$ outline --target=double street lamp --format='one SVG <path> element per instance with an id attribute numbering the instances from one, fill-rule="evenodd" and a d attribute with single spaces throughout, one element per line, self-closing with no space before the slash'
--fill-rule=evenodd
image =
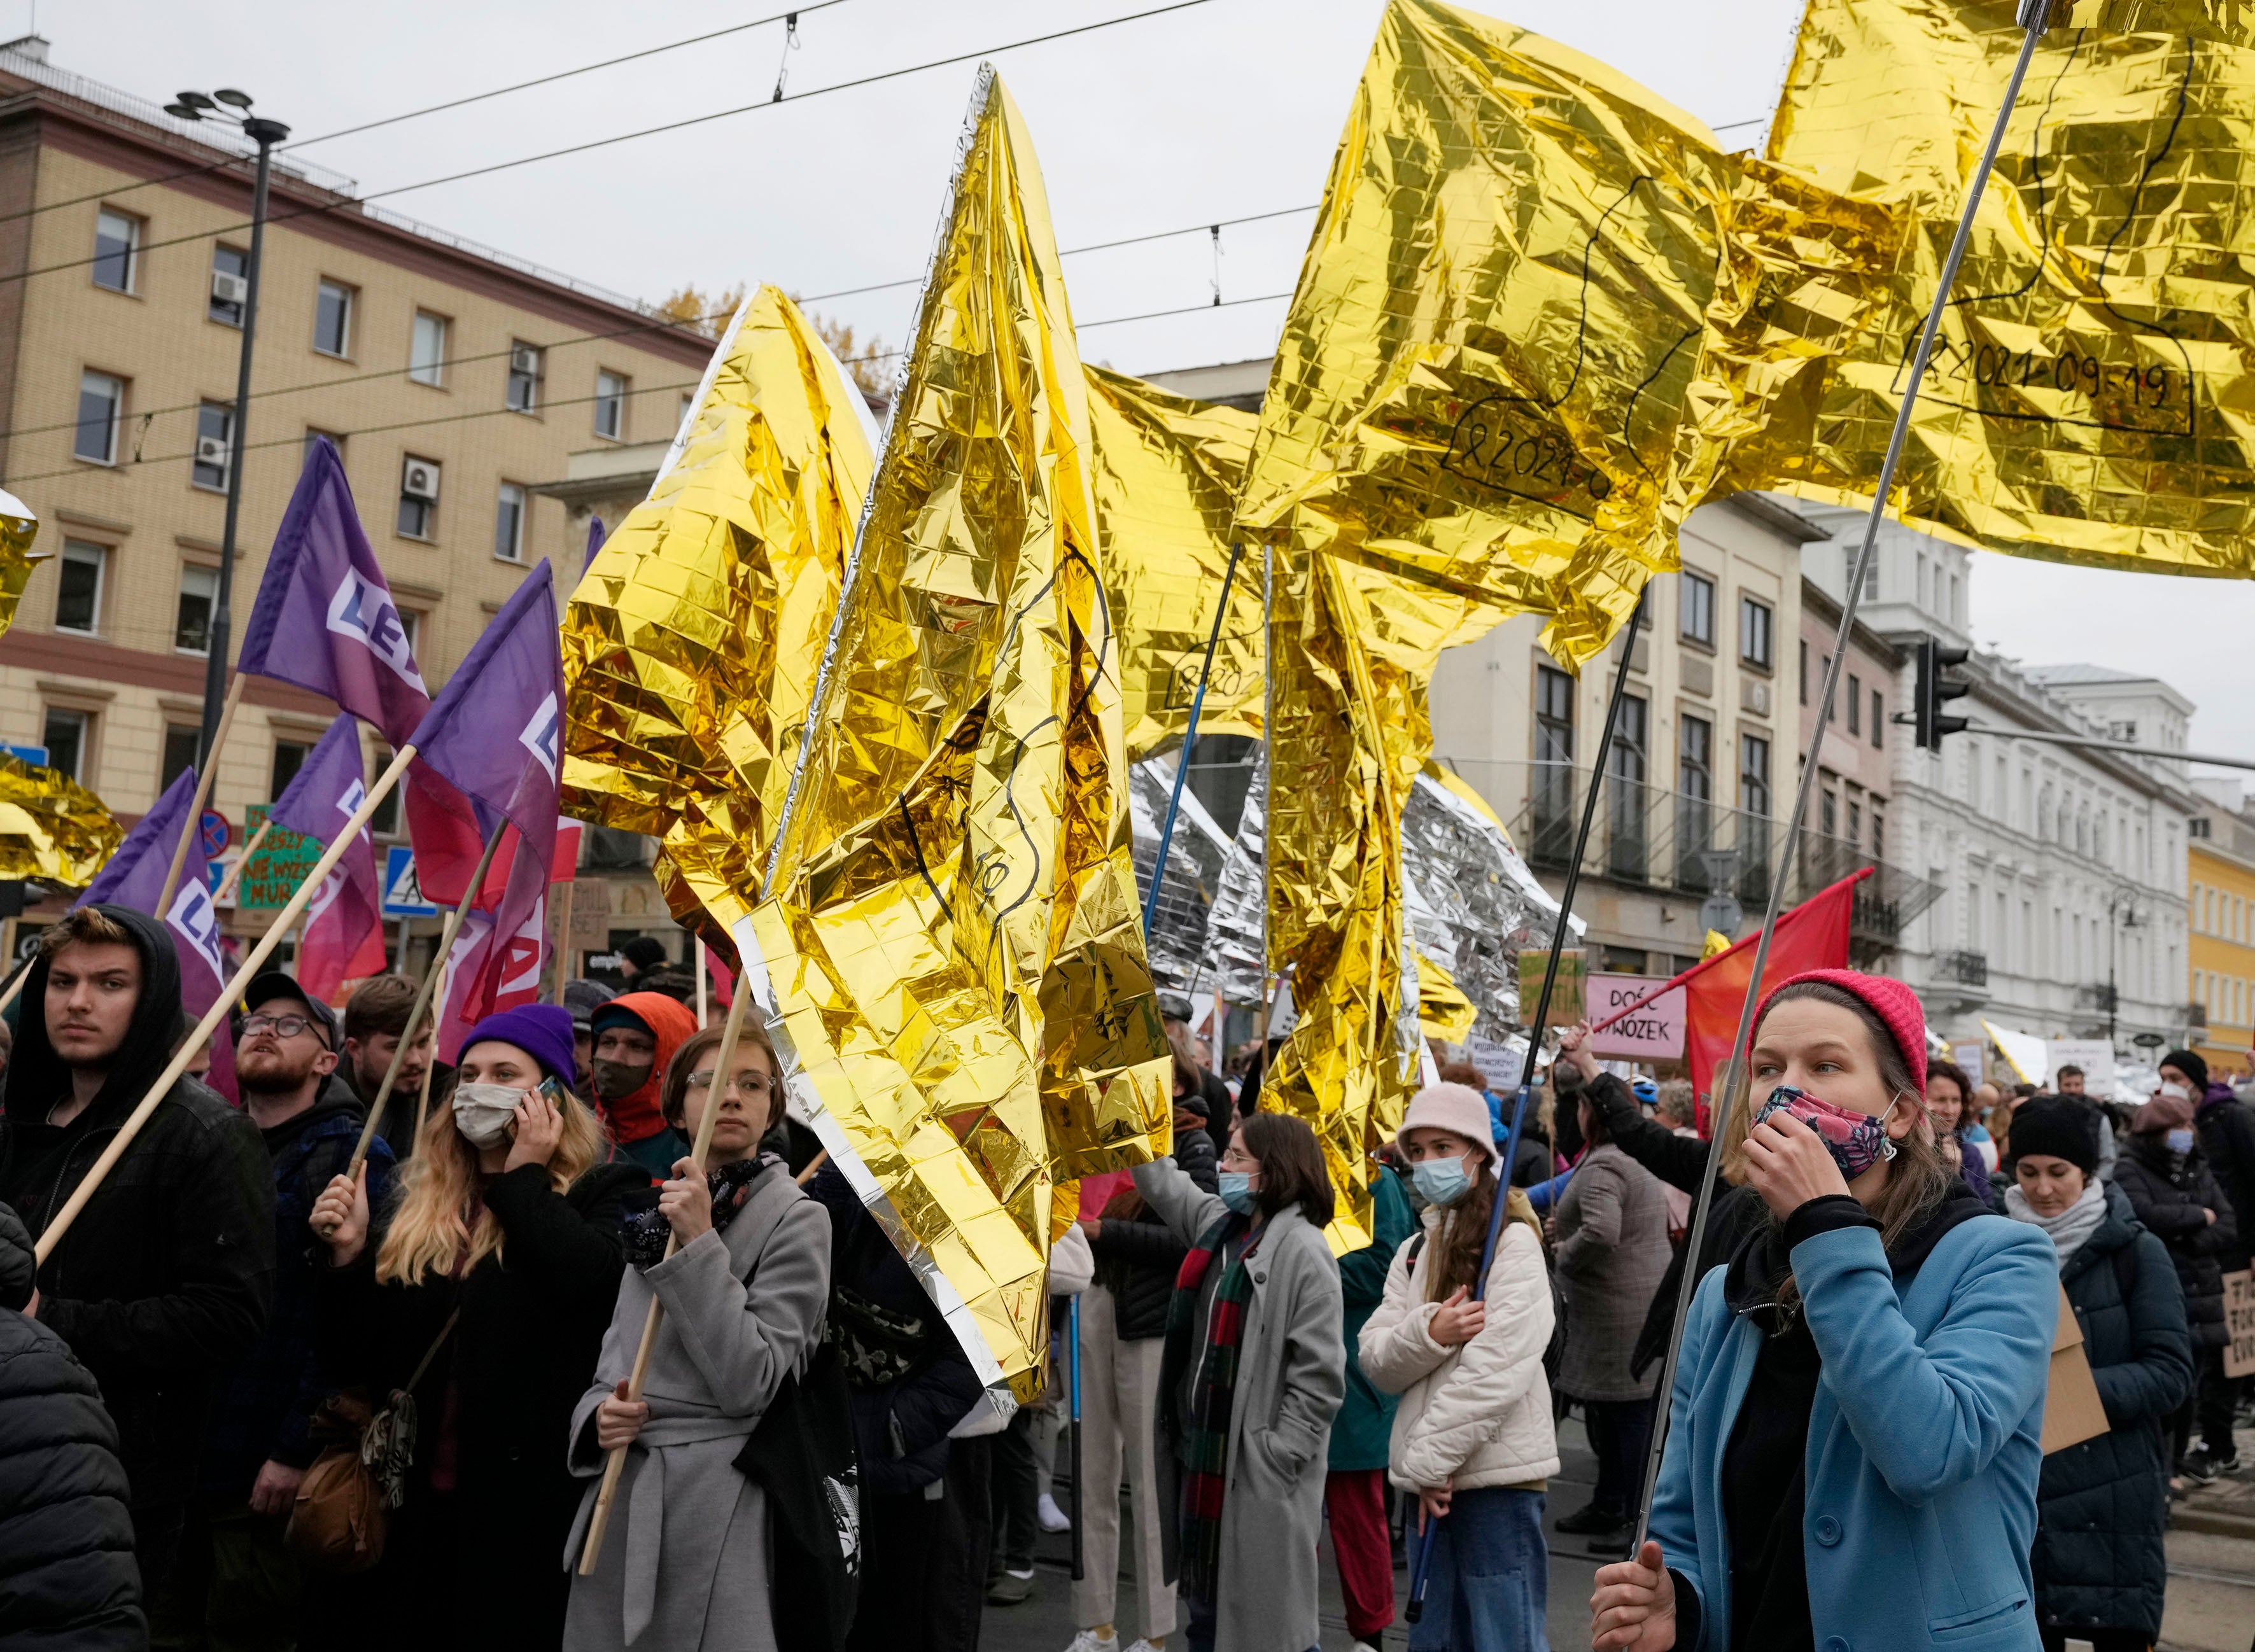
<path id="1" fill-rule="evenodd" d="M 210 626 L 199 762 L 207 766 L 213 763 L 228 675 L 231 630 L 231 596 L 246 446 L 246 433 L 265 223 L 267 215 L 272 148 L 289 136 L 290 129 L 278 122 L 250 114 L 253 98 L 238 89 L 222 88 L 212 94 L 181 91 L 165 112 L 186 122 L 211 120 L 234 126 L 257 145 L 250 241 L 242 308 L 237 391 L 233 411 L 223 542 L 217 590 Z"/>

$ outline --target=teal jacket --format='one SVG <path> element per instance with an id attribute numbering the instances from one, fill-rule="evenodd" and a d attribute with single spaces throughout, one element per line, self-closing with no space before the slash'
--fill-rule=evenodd
<path id="1" fill-rule="evenodd" d="M 1343 1325 L 1346 1354 L 1345 1399 L 1332 1424 L 1327 1466 L 1330 1471 L 1383 1469 L 1387 1466 L 1391 1428 L 1399 1398 L 1377 1389 L 1361 1372 L 1356 1353 L 1363 1325 L 1383 1299 L 1386 1280 L 1397 1249 L 1416 1231 L 1416 1220 L 1399 1178 L 1389 1168 L 1379 1166 L 1373 1185 L 1374 1239 L 1370 1245 L 1338 1259 L 1344 1297 Z"/>
<path id="2" fill-rule="evenodd" d="M 2040 1652 L 2028 1554 L 2035 1534 L 2042 1411 L 2060 1290 L 2055 1247 L 2036 1226 L 1985 1215 L 1964 1221 L 1943 1237 L 1900 1295 L 1878 1233 L 1865 1227 L 1820 1233 L 1795 1247 L 1790 1260 L 1823 1364 L 1807 1436 L 1804 1554 L 1816 1652 Z M 1726 1309 L 1723 1267 L 1703 1279 L 1689 1317 L 1671 1404 L 1671 1425 L 1649 1525 L 1671 1568 L 1697 1592 L 1697 1641 L 1678 1640 L 1679 1652 L 1723 1652 L 1730 1646 L 1732 1564 L 1720 1487 L 1724 1453 L 1759 1354 L 1760 1327 Z"/>

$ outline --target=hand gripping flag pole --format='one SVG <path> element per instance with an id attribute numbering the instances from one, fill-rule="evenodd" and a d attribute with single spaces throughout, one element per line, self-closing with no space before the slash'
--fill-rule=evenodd
<path id="1" fill-rule="evenodd" d="M 1496 1190 L 1472 1299 L 1484 1301 L 1487 1280 L 1508 1202 L 1511 1173 L 1528 1107 L 1535 1062 L 1546 1026 L 1584 859 L 1594 824 L 1610 749 L 1613 742 L 1647 598 L 1640 594 L 1622 637 L 1620 655 L 1574 849 L 1567 865 L 1542 987 L 1529 1029 L 1528 1048 L 1514 1101 L 1513 1118 L 1498 1169 Z M 1424 1521 L 1414 1563 L 1404 1619 L 1414 1625 L 1422 1616 L 1435 1539 L 1442 1516 Z"/>
<path id="2" fill-rule="evenodd" d="M 1814 756 L 1829 725 L 1862 593 L 1875 558 L 1878 535 L 1918 397 L 1981 200 L 2032 59 L 2046 29 L 2051 0 L 2020 0 L 2017 18 L 2026 35 L 1985 149 L 1969 185 L 1954 238 L 1941 270 L 1875 488 L 1874 500 L 1843 602 L 1835 645 L 1825 667 L 1813 732 L 1783 838 L 1788 847 L 1798 840 L 1819 770 Z M 1688 1311 L 1700 1281 L 1698 1261 L 1718 1177 L 1710 1170 L 1697 1194 L 1687 1241 L 1687 1261 L 1656 1394 L 1660 1399 L 1638 1503 L 1639 1513 L 1631 1557 L 1641 1550 L 1648 1533 L 1652 1499 L 1668 1437 L 1671 1403 Z M 1785 879 L 1772 878 L 1767 907 L 1730 1061 L 1718 1077 L 1712 1108 L 1712 1140 L 1718 1152 L 1745 1065 L 1768 954 L 1781 911 Z"/>

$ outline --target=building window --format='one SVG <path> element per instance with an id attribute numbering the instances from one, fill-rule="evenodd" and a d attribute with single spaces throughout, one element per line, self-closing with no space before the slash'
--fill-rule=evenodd
<path id="1" fill-rule="evenodd" d="M 1743 664 L 1764 671 L 1771 670 L 1774 656 L 1773 611 L 1768 605 L 1752 596 L 1741 596 L 1740 658 Z"/>
<path id="2" fill-rule="evenodd" d="M 196 444 L 191 475 L 192 482 L 197 487 L 221 491 L 227 489 L 232 451 L 234 418 L 231 407 L 207 401 L 199 406 Z"/>
<path id="3" fill-rule="evenodd" d="M 1679 717 L 1676 818 L 1677 882 L 1687 889 L 1710 887 L 1705 866 L 1698 855 L 1712 847 L 1713 726 L 1704 719 L 1686 715 Z"/>
<path id="4" fill-rule="evenodd" d="M 1809 699 L 1809 645 L 1806 637 L 1799 639 L 1797 645 L 1797 672 L 1799 682 L 1798 701 L 1803 706 L 1807 706 Z"/>
<path id="5" fill-rule="evenodd" d="M 411 336 L 409 376 L 412 381 L 434 387 L 442 385 L 450 322 L 446 318 L 419 310 L 414 316 Z"/>
<path id="6" fill-rule="evenodd" d="M 212 615 L 217 598 L 218 572 L 214 568 L 193 564 L 182 566 L 176 612 L 175 648 L 179 652 L 200 655 L 208 654 Z"/>
<path id="7" fill-rule="evenodd" d="M 1884 860 L 1886 849 L 1886 819 L 1884 810 L 1876 801 L 1871 809 L 1871 856 L 1875 861 Z"/>
<path id="8" fill-rule="evenodd" d="M 1883 748 L 1882 728 L 1884 722 L 1884 706 L 1882 692 L 1875 687 L 1870 692 L 1870 738 L 1873 748 Z"/>
<path id="9" fill-rule="evenodd" d="M 326 431 L 308 426 L 305 433 L 301 458 L 301 466 L 311 461 L 320 439 L 326 438 L 337 451 L 341 460 L 345 451 L 347 438 L 344 432 Z"/>
<path id="10" fill-rule="evenodd" d="M 1851 736 L 1861 734 L 1862 684 L 1859 676 L 1851 672 L 1847 677 L 1846 714 L 1847 733 Z"/>
<path id="11" fill-rule="evenodd" d="M 596 377 L 596 393 L 594 404 L 594 434 L 615 440 L 623 439 L 624 407 L 629 390 L 629 381 L 622 376 L 608 371 L 599 371 Z"/>
<path id="12" fill-rule="evenodd" d="M 248 297 L 248 254 L 242 250 L 220 243 L 214 248 L 207 310 L 207 319 L 238 329 L 242 324 Z"/>
<path id="13" fill-rule="evenodd" d="M 495 529 L 494 554 L 497 559 L 512 562 L 523 561 L 523 538 L 527 496 L 524 488 L 517 484 L 502 482 L 499 489 Z"/>
<path id="14" fill-rule="evenodd" d="M 1758 816 L 1768 816 L 1771 807 L 1770 778 L 1770 741 L 1766 737 L 1748 733 L 1740 735 L 1739 807 L 1746 812 Z"/>
<path id="15" fill-rule="evenodd" d="M 319 284 L 313 348 L 320 353 L 338 357 L 347 357 L 350 352 L 354 289 L 340 283 L 325 279 Z"/>
<path id="16" fill-rule="evenodd" d="M 369 819 L 369 829 L 373 834 L 382 836 L 397 836 L 400 829 L 400 799 L 404 787 L 396 786 L 383 795 Z M 376 751 L 376 770 L 380 773 L 388 768 L 396 755 L 390 747 L 379 742 Z"/>
<path id="17" fill-rule="evenodd" d="M 513 341 L 509 354 L 505 405 L 510 411 L 531 412 L 537 410 L 543 364 L 543 353 L 539 348 Z"/>
<path id="18" fill-rule="evenodd" d="M 1851 798 L 1846 805 L 1846 840 L 1852 847 L 1861 843 L 1862 814 L 1862 804 Z"/>
<path id="19" fill-rule="evenodd" d="M 1715 641 L 1715 584 L 1711 580 L 1686 569 L 1680 576 L 1681 636 L 1687 640 L 1711 649 Z"/>
<path id="20" fill-rule="evenodd" d="M 2135 721 L 2114 721 L 2108 724 L 2108 737 L 2118 742 L 2132 742 L 2138 739 L 2138 725 Z"/>
<path id="21" fill-rule="evenodd" d="M 81 540 L 66 539 L 59 572 L 59 586 L 54 622 L 56 629 L 91 636 L 99 630 L 109 547 Z"/>
<path id="22" fill-rule="evenodd" d="M 1547 863 L 1557 864 L 1570 855 L 1573 837 L 1574 678 L 1549 665 L 1539 665 L 1536 671 L 1534 796 L 1535 854 Z"/>
<path id="23" fill-rule="evenodd" d="M 48 752 L 47 766 L 74 780 L 84 784 L 86 759 L 89 754 L 93 718 L 89 712 L 51 706 L 46 712 L 42 741 Z"/>
<path id="24" fill-rule="evenodd" d="M 1819 829 L 1822 835 L 1829 839 L 1837 836 L 1837 793 L 1828 786 L 1822 791 L 1820 799 Z"/>
<path id="25" fill-rule="evenodd" d="M 402 608 L 396 610 L 405 645 L 411 657 L 419 657 L 420 636 L 420 627 L 424 615 L 420 610 Z"/>
<path id="26" fill-rule="evenodd" d="M 165 727 L 159 779 L 159 791 L 168 788 L 185 771 L 196 764 L 200 759 L 201 730 L 199 727 L 169 724 Z"/>
<path id="27" fill-rule="evenodd" d="M 116 376 L 88 370 L 81 373 L 74 454 L 80 460 L 103 465 L 116 464 L 125 390 L 124 382 Z"/>
<path id="28" fill-rule="evenodd" d="M 302 767 L 312 749 L 307 743 L 277 738 L 275 743 L 270 767 L 269 802 L 277 802 L 289 784 Z"/>
<path id="29" fill-rule="evenodd" d="M 435 517 L 442 468 L 439 461 L 409 456 L 404 458 L 397 525 L 398 534 L 411 538 L 429 539 L 435 537 Z"/>
<path id="30" fill-rule="evenodd" d="M 1702 719 L 1686 716 L 1680 719 L 1679 741 L 1678 789 L 1686 797 L 1703 802 L 1712 800 L 1712 725 Z"/>
<path id="31" fill-rule="evenodd" d="M 93 272 L 94 285 L 121 292 L 134 292 L 143 228 L 142 220 L 109 208 L 98 211 Z"/>

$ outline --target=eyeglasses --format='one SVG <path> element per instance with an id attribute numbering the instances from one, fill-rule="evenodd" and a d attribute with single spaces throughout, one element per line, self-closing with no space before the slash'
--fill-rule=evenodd
<path id="1" fill-rule="evenodd" d="M 244 1018 L 239 1029 L 242 1037 L 249 1037 L 270 1031 L 285 1039 L 296 1037 L 310 1030 L 319 1030 L 318 1023 L 307 1017 L 293 1015 L 278 1016 L 254 1014 Z"/>
<path id="2" fill-rule="evenodd" d="M 775 1082 L 769 1075 L 746 1071 L 737 1074 L 732 1087 L 752 1098 L 763 1098 L 772 1094 Z M 691 1073 L 686 1081 L 688 1089 L 700 1093 L 709 1093 L 714 1074 L 711 1069 Z"/>

